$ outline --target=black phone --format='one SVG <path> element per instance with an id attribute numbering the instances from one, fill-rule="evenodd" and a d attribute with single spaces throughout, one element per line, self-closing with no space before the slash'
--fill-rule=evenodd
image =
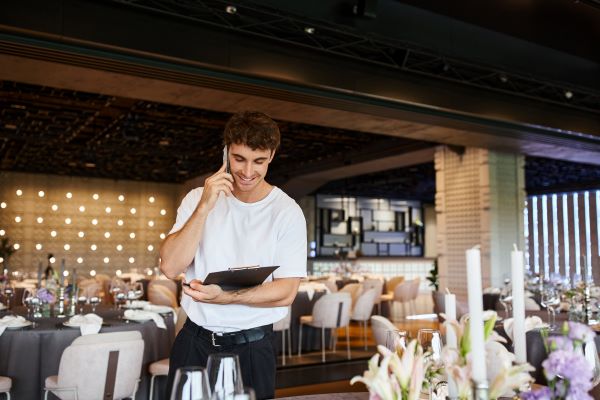
<path id="1" fill-rule="evenodd" d="M 226 165 L 225 173 L 230 173 L 230 166 L 228 154 L 228 146 L 224 146 L 223 153 L 223 163 L 227 164 Z"/>

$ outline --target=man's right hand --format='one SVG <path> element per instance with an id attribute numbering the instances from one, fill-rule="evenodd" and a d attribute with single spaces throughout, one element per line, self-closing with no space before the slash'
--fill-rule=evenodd
<path id="1" fill-rule="evenodd" d="M 224 192 L 226 196 L 233 196 L 233 178 L 231 174 L 225 172 L 226 165 L 224 163 L 220 169 L 214 174 L 205 180 L 203 192 L 199 203 L 198 208 L 205 210 L 206 213 L 210 211 L 214 208 L 220 192 Z"/>

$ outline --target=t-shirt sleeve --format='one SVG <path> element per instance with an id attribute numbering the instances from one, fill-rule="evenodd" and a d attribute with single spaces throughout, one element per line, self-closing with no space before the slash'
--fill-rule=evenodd
<path id="1" fill-rule="evenodd" d="M 285 219 L 284 224 L 280 231 L 275 256 L 276 265 L 281 266 L 273 272 L 273 278 L 303 277 L 307 277 L 307 236 L 306 221 L 301 209 L 296 204 L 291 212 L 289 217 Z"/>
<path id="2" fill-rule="evenodd" d="M 189 219 L 193 213 L 196 208 L 201 196 L 203 188 L 198 188 L 191 191 L 185 196 L 180 205 L 178 209 L 175 223 L 171 229 L 169 235 L 182 229 L 185 224 Z"/>

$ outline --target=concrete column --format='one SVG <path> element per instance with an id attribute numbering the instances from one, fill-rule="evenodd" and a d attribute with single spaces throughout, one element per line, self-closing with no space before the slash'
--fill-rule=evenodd
<path id="1" fill-rule="evenodd" d="M 438 252 L 441 290 L 447 287 L 464 300 L 467 294 L 465 259 L 465 250 L 476 245 L 480 245 L 482 254 L 482 275 L 485 286 L 502 286 L 504 278 L 510 278 L 510 252 L 514 243 L 522 250 L 524 241 L 523 232 L 523 209 L 525 205 L 524 174 L 524 159 L 523 155 L 503 153 L 476 148 L 451 148 L 447 146 L 439 146 L 435 153 L 436 187 L 437 244 Z"/>

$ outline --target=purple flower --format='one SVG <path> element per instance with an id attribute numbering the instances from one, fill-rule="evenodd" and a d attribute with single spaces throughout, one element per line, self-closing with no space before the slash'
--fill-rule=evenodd
<path id="1" fill-rule="evenodd" d="M 53 293 L 48 290 L 44 288 L 42 288 L 37 291 L 37 296 L 42 302 L 49 303 L 54 303 L 55 299 L 55 297 Z"/>
<path id="2" fill-rule="evenodd" d="M 581 342 L 586 343 L 591 341 L 594 339 L 595 335 L 594 331 L 588 326 L 584 324 L 568 321 L 568 338 L 572 340 Z"/>
<path id="3" fill-rule="evenodd" d="M 550 351 L 562 350 L 569 351 L 573 351 L 573 343 L 568 337 L 564 336 L 552 336 L 547 339 L 547 343 Z"/>
<path id="4" fill-rule="evenodd" d="M 587 392 L 592 388 L 591 381 L 593 373 L 591 367 L 582 354 L 571 351 L 563 350 L 557 350 L 550 353 L 548 357 L 542 364 L 546 378 L 551 381 L 557 378 L 568 381 L 568 392 L 575 391 Z"/>
<path id="5" fill-rule="evenodd" d="M 552 398 L 552 394 L 550 388 L 546 387 L 544 387 L 535 391 L 531 391 L 522 393 L 520 394 L 520 398 L 523 400 L 547 400 Z"/>

